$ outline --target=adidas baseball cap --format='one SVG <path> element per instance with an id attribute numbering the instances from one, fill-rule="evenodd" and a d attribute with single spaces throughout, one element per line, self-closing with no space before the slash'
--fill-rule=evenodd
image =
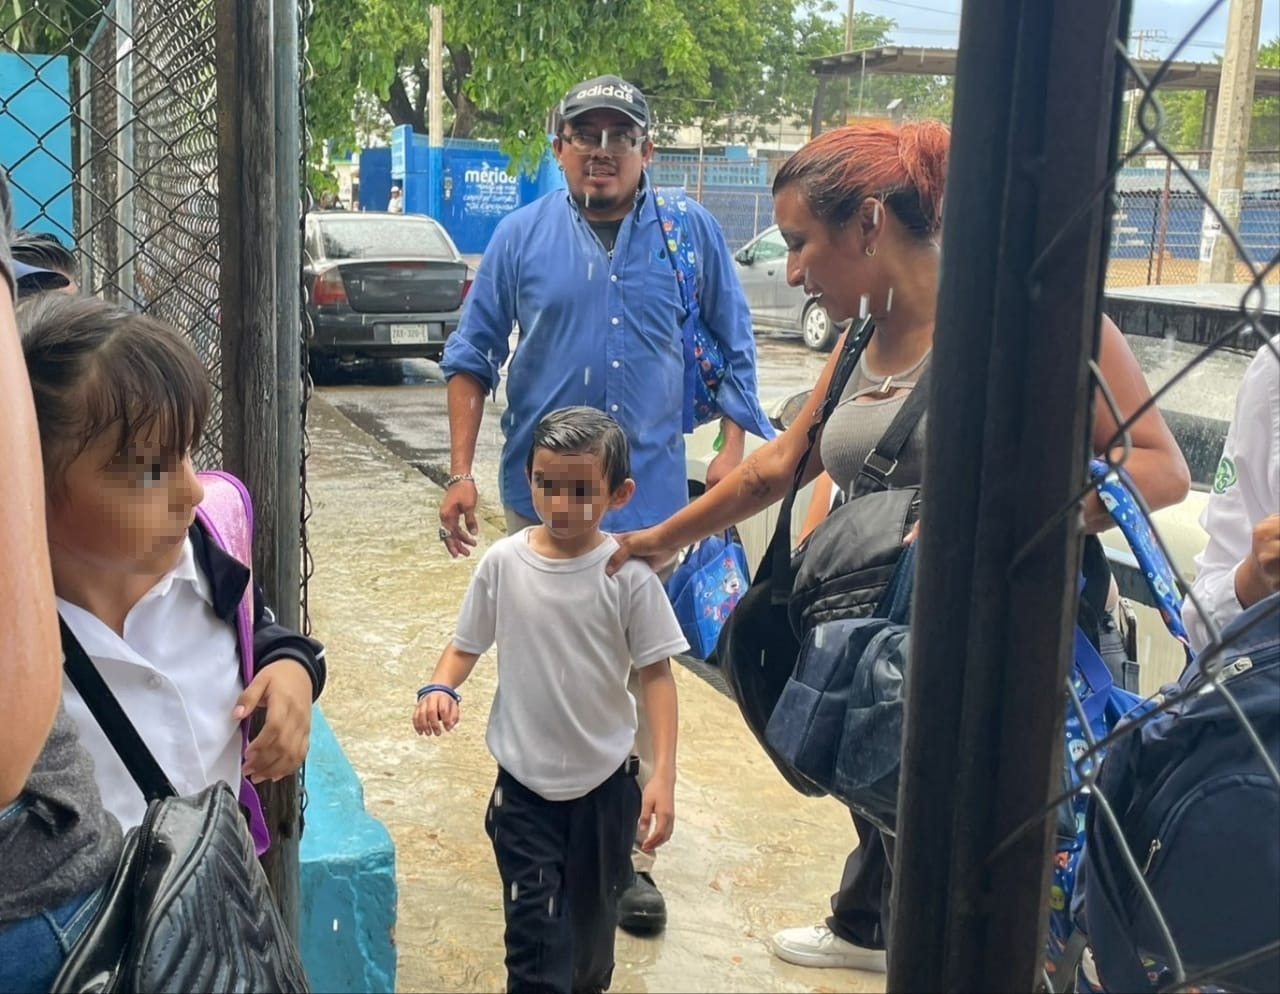
<path id="1" fill-rule="evenodd" d="M 606 75 L 587 80 L 572 87 L 559 103 L 558 112 L 561 120 L 569 121 L 590 110 L 608 109 L 622 112 L 644 130 L 648 128 L 648 110 L 645 98 L 638 88 L 615 75 Z"/>

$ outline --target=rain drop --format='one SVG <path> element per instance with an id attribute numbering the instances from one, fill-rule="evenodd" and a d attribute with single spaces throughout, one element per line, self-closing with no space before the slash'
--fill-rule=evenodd
<path id="1" fill-rule="evenodd" d="M 869 294 L 863 294 L 860 299 L 859 310 L 859 315 L 860 319 L 865 319 L 869 313 Z"/>
<path id="2" fill-rule="evenodd" d="M 513 903 L 518 900 L 518 882 L 513 881 L 510 888 L 510 898 Z"/>
<path id="3" fill-rule="evenodd" d="M 503 795 L 501 787 L 495 787 L 493 798 L 493 807 L 496 808 L 501 807 L 503 802 Z"/>
<path id="4" fill-rule="evenodd" d="M 761 651 L 760 658 L 760 665 L 762 669 L 765 667 L 766 659 L 766 655 L 764 651 Z"/>
<path id="5" fill-rule="evenodd" d="M 486 79 L 490 81 L 492 80 L 493 67 L 490 64 L 486 69 Z"/>
<path id="6" fill-rule="evenodd" d="M 331 924 L 332 930 L 335 934 L 339 931 L 340 925 L 339 919 L 333 919 Z"/>
<path id="7" fill-rule="evenodd" d="M 590 366 L 584 368 L 584 385 L 589 385 L 591 373 Z"/>
<path id="8" fill-rule="evenodd" d="M 891 312 L 892 308 L 894 288 L 890 287 L 887 294 L 886 306 L 885 308 L 887 313 Z"/>
<path id="9" fill-rule="evenodd" d="M 824 626 L 819 625 L 814 632 L 814 644 L 816 648 L 822 648 L 824 641 L 824 634 L 825 630 Z"/>
<path id="10" fill-rule="evenodd" d="M 516 11 L 516 16 L 522 16 L 522 2 L 517 2 Z"/>
<path id="11" fill-rule="evenodd" d="M 520 62 L 524 62 L 526 58 L 526 50 L 524 46 L 522 46 L 520 52 Z"/>
<path id="12" fill-rule="evenodd" d="M 594 262 L 589 262 L 588 268 L 588 272 L 587 277 L 588 281 L 592 280 L 593 276 L 594 266 Z"/>
<path id="13" fill-rule="evenodd" d="M 544 29 L 541 25 L 539 28 L 538 37 L 540 42 L 544 40 Z"/>
<path id="14" fill-rule="evenodd" d="M 538 877 L 539 884 L 543 883 L 544 879 L 544 870 L 540 868 L 539 873 L 539 879 Z"/>
<path id="15" fill-rule="evenodd" d="M 548 902 L 548 912 L 550 916 L 554 916 L 555 912 L 554 908 L 554 904 L 555 900 L 553 895 Z"/>

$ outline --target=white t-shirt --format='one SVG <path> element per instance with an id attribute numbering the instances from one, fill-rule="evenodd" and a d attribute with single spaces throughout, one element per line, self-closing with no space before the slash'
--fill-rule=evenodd
<path id="1" fill-rule="evenodd" d="M 125 618 L 123 639 L 94 615 L 59 598 L 57 608 L 176 790 L 183 795 L 194 793 L 222 780 L 238 795 L 241 769 L 241 729 L 230 715 L 243 686 L 235 632 L 213 613 L 210 585 L 196 565 L 189 537 L 177 565 L 141 598 Z M 63 697 L 66 710 L 78 725 L 81 741 L 94 760 L 95 775 L 106 809 L 116 816 L 125 830 L 139 824 L 146 809 L 146 800 L 81 697 L 64 674 Z"/>
<path id="2" fill-rule="evenodd" d="M 549 559 L 532 550 L 527 529 L 495 542 L 480 561 L 465 595 L 453 643 L 463 652 L 480 654 L 497 644 L 498 685 L 485 738 L 496 761 L 524 785 L 549 801 L 569 800 L 589 793 L 618 769 L 631 752 L 637 725 L 635 700 L 626 688 L 631 666 L 645 667 L 688 648 L 660 580 L 645 563 L 631 559 L 612 577 L 605 576 L 605 564 L 618 545 L 610 536 L 588 554 L 571 559 Z"/>
<path id="3" fill-rule="evenodd" d="M 1211 495 L 1200 520 L 1208 536 L 1208 545 L 1195 561 L 1197 572 L 1192 590 L 1209 615 L 1219 631 L 1243 611 L 1235 593 L 1235 575 L 1240 563 L 1252 553 L 1252 529 L 1263 519 L 1280 511 L 1280 363 L 1272 349 L 1280 349 L 1280 335 L 1259 350 L 1240 383 L 1233 420 L 1229 429 Z M 1190 596 L 1183 604 L 1183 618 L 1194 650 L 1200 651 L 1211 642 L 1211 630 Z"/>

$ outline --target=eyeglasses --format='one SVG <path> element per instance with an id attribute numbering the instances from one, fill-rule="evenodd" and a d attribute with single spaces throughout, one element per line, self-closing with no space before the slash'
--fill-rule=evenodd
<path id="1" fill-rule="evenodd" d="M 635 149 L 646 139 L 646 135 L 604 131 L 599 133 L 591 133 L 574 131 L 561 139 L 576 152 L 585 155 L 602 148 L 610 155 L 621 156 L 628 154 Z"/>

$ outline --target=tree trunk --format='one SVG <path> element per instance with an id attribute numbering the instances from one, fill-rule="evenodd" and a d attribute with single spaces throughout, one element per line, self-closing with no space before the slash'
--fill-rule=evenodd
<path id="1" fill-rule="evenodd" d="M 416 106 L 409 97 L 402 79 L 397 75 L 390 87 L 388 99 L 381 102 L 381 106 L 396 126 L 407 124 L 411 125 L 415 133 L 426 133 L 426 125 L 422 105 Z"/>

